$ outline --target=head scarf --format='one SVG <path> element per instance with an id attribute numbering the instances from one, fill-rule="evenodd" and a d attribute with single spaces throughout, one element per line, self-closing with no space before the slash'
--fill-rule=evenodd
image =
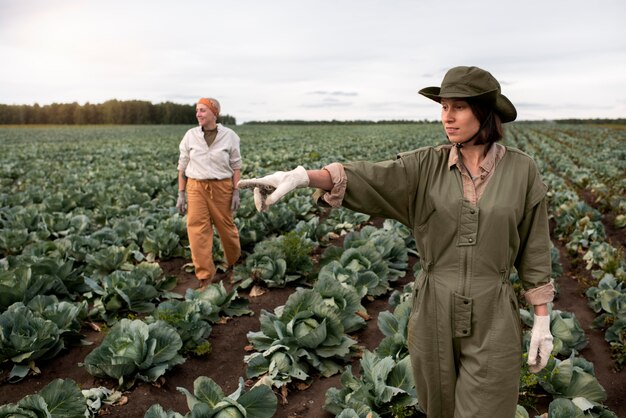
<path id="1" fill-rule="evenodd" d="M 197 103 L 198 104 L 202 104 L 207 106 L 215 116 L 215 117 L 219 117 L 219 112 L 218 108 L 212 100 L 205 98 L 200 98 Z"/>

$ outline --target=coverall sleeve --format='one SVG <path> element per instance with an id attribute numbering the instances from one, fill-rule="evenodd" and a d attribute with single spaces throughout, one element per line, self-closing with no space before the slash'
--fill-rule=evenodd
<path id="1" fill-rule="evenodd" d="M 518 226 L 518 232 L 520 240 L 520 248 L 515 262 L 515 266 L 519 274 L 523 287 L 526 291 L 546 286 L 548 292 L 541 292 L 543 296 L 532 304 L 537 304 L 551 302 L 554 294 L 551 284 L 551 245 L 549 229 L 546 192 L 547 188 L 540 179 L 538 171 L 533 163 L 529 176 L 529 185 L 526 202 L 526 207 L 521 221 Z"/>
<path id="2" fill-rule="evenodd" d="M 343 206 L 356 211 L 374 216 L 394 219 L 407 226 L 411 224 L 409 204 L 412 194 L 410 180 L 414 177 L 408 175 L 403 158 L 376 163 L 362 162 L 355 162 L 344 165 L 347 178 L 347 187 L 343 202 Z"/>

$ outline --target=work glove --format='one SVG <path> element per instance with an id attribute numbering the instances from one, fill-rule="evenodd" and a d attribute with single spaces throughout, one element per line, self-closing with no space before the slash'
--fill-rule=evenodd
<path id="1" fill-rule="evenodd" d="M 234 188 L 231 203 L 231 212 L 235 212 L 239 209 L 240 205 L 240 199 L 239 190 Z"/>
<path id="2" fill-rule="evenodd" d="M 531 339 L 528 354 L 528 360 L 529 370 L 533 373 L 537 373 L 545 367 L 548 361 L 553 348 L 553 337 L 550 331 L 550 315 L 540 316 L 534 315 L 534 323 L 531 332 Z"/>
<path id="3" fill-rule="evenodd" d="M 179 214 L 184 215 L 186 211 L 186 197 L 184 189 L 183 191 L 178 191 L 178 196 L 177 200 L 176 207 L 179 213 Z"/>
<path id="4" fill-rule="evenodd" d="M 256 208 L 260 212 L 265 211 L 289 192 L 297 188 L 307 187 L 309 184 L 309 178 L 304 167 L 300 166 L 288 172 L 279 171 L 267 176 L 256 179 L 241 180 L 238 184 L 238 188 L 254 188 L 254 199 Z"/>

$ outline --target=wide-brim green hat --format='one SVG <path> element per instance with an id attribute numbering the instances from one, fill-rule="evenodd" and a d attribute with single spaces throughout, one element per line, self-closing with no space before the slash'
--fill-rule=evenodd
<path id="1" fill-rule="evenodd" d="M 503 123 L 514 121 L 517 116 L 517 112 L 514 106 L 509 99 L 502 94 L 499 82 L 488 72 L 480 68 L 471 66 L 459 66 L 451 69 L 446 73 L 440 87 L 429 87 L 419 90 L 419 94 L 440 103 L 442 98 L 474 99 L 482 101 L 492 105 Z"/>

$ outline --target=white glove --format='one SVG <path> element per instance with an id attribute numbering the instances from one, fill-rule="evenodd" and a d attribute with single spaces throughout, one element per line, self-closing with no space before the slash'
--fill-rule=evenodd
<path id="1" fill-rule="evenodd" d="M 550 331 L 550 315 L 540 316 L 534 315 L 534 323 L 531 332 L 531 339 L 528 354 L 528 360 L 529 370 L 533 373 L 537 373 L 545 367 L 547 363 L 553 348 L 553 337 Z"/>
<path id="2" fill-rule="evenodd" d="M 288 172 L 279 171 L 267 176 L 256 179 L 240 180 L 238 184 L 238 188 L 254 188 L 254 199 L 256 208 L 260 212 L 265 211 L 289 192 L 297 188 L 307 187 L 309 184 L 309 178 L 306 171 L 301 165 L 296 168 Z"/>
<path id="3" fill-rule="evenodd" d="M 176 207 L 178 211 L 181 215 L 184 215 L 186 211 L 186 197 L 184 189 L 183 191 L 178 191 L 178 196 L 177 200 Z"/>

